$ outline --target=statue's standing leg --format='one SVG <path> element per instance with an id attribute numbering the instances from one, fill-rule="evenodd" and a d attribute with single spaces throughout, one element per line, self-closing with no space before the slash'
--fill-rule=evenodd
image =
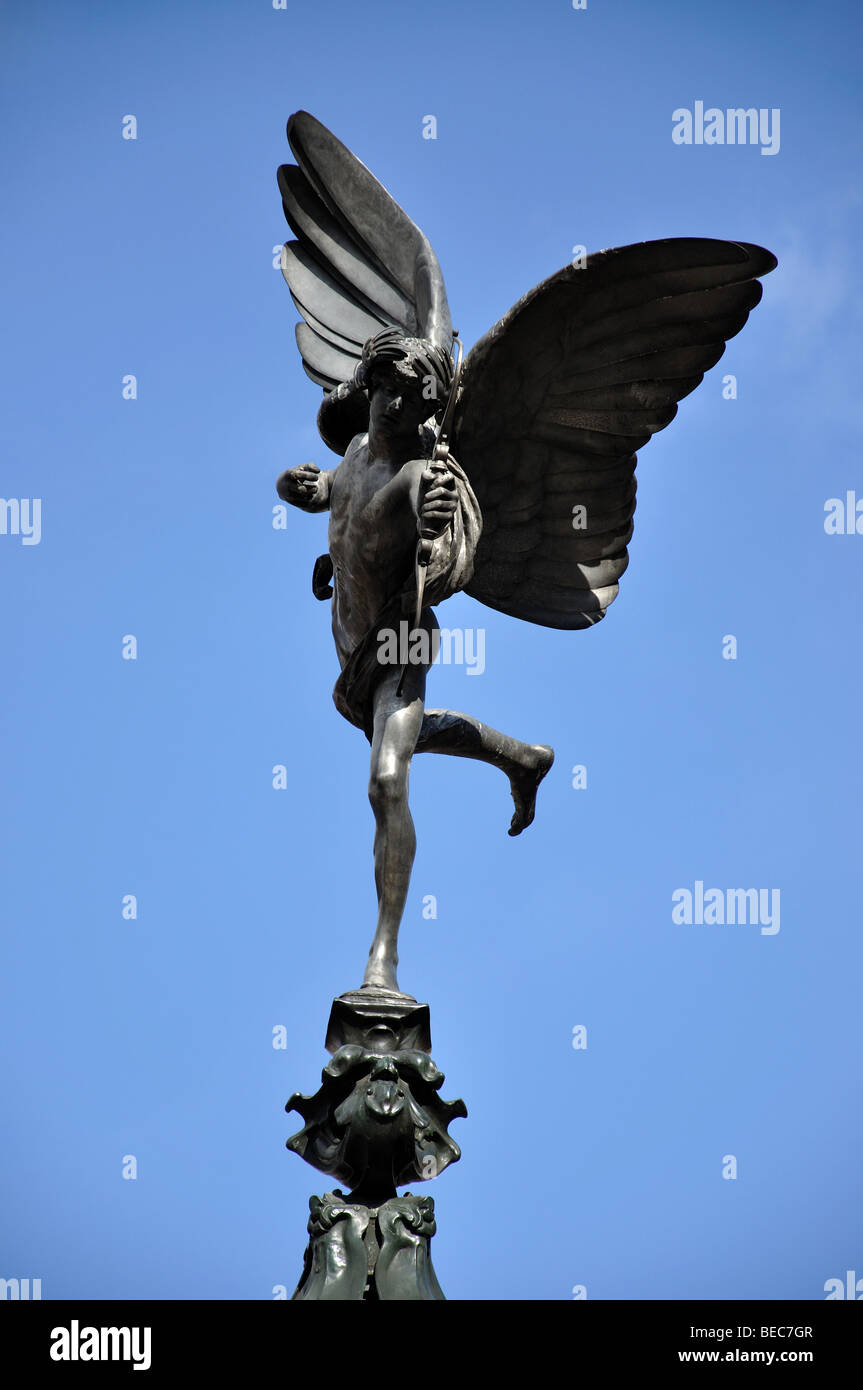
<path id="1" fill-rule="evenodd" d="M 397 935 L 407 896 L 416 847 L 416 838 L 408 801 L 410 763 L 423 720 L 426 673 L 425 666 L 412 664 L 406 670 L 401 696 L 396 693 L 401 676 L 400 667 L 388 668 L 373 696 L 373 728 L 369 790 L 369 796 L 376 822 L 374 849 L 375 877 L 378 900 L 378 920 L 363 983 L 397 991 Z"/>

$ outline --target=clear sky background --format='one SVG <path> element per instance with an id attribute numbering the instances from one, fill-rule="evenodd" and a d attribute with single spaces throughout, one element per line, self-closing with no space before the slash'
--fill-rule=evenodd
<path id="1" fill-rule="evenodd" d="M 432 239 L 446 277 L 454 323 L 469 346 L 530 287 L 587 249 L 684 234 L 749 240 L 779 255 L 760 307 L 669 428 L 642 450 L 632 562 L 604 623 L 570 634 L 518 623 L 458 595 L 439 620 L 486 629 L 486 672 L 434 671 L 428 697 L 557 750 L 532 829 L 512 841 L 507 783 L 494 769 L 456 759 L 418 759 L 411 780 L 419 849 L 401 937 L 401 986 L 431 1004 L 434 1056 L 470 1117 L 453 1125 L 464 1159 L 427 1188 L 437 1202 L 434 1263 L 449 1298 L 568 1300 L 577 1284 L 592 1298 L 823 1298 L 825 1280 L 863 1269 L 860 1187 L 860 598 L 863 535 L 826 535 L 824 502 L 863 487 L 860 453 L 860 10 L 855 4 L 722 3 L 538 0 L 435 4 L 172 0 L 15 3 L 3 6 L 4 214 L 0 231 L 6 294 L 0 496 L 43 499 L 40 544 L 0 534 L 4 800 L 0 836 L 3 931 L 0 1276 L 42 1278 L 44 1298 L 267 1298 L 300 1275 L 308 1197 L 332 1184 L 286 1151 L 288 1095 L 317 1088 L 331 997 L 359 985 L 374 922 L 367 744 L 331 704 L 337 668 L 326 608 L 310 594 L 311 563 L 326 547 L 326 519 L 291 511 L 286 530 L 273 530 L 274 480 L 286 466 L 334 463 L 314 430 L 320 391 L 303 374 L 292 335 L 297 315 L 272 255 L 287 234 L 275 180 L 290 112 L 308 108 L 360 156 Z M 671 112 L 695 103 L 781 109 L 781 149 L 674 145 Z M 674 924 L 671 894 L 696 884 L 781 890 L 781 929 Z M 737 375 L 738 399 L 722 399 L 723 374 Z M 137 637 L 138 660 L 121 659 L 125 635 Z M 273 790 L 274 765 L 288 767 L 288 788 Z M 122 918 L 125 894 L 137 895 L 137 920 Z M 122 399 L 125 375 L 137 376 L 138 399 Z M 437 115 L 437 140 L 421 138 L 427 114 Z M 137 1180 L 122 1178 L 124 1155 L 137 1158 Z"/>

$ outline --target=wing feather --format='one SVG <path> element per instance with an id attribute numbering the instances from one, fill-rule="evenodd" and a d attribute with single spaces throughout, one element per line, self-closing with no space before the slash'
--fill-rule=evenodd
<path id="1" fill-rule="evenodd" d="M 536 623 L 559 628 L 584 628 L 602 619 L 626 570 L 636 502 L 636 451 L 676 416 L 679 401 L 696 388 L 762 297 L 760 279 L 777 265 L 771 253 L 751 244 L 684 237 L 625 247 L 592 255 L 584 267 L 568 266 L 525 295 L 471 351 L 466 360 L 453 448 L 469 476 L 483 513 L 484 527 L 468 592 L 490 607 Z M 575 506 L 584 508 L 576 523 Z"/>
<path id="2" fill-rule="evenodd" d="M 288 139 L 297 163 L 279 168 L 278 181 L 286 219 L 296 238 L 283 247 L 282 270 L 307 330 L 296 334 L 306 372 L 328 391 L 351 379 L 361 356 L 363 342 L 385 328 L 396 328 L 407 336 L 421 336 L 450 349 L 452 330 L 444 283 L 439 263 L 426 237 L 361 161 L 311 114 L 301 110 L 288 120 Z"/>
<path id="3" fill-rule="evenodd" d="M 316 333 L 305 323 L 296 324 L 296 339 L 303 361 L 325 379 L 339 381 L 350 375 L 353 368 L 353 359 Z"/>

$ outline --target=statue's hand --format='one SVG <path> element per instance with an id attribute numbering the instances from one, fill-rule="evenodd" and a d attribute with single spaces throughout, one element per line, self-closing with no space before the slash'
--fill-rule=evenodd
<path id="1" fill-rule="evenodd" d="M 456 479 L 443 463 L 430 463 L 422 472 L 420 482 L 420 491 L 421 501 L 418 519 L 418 528 L 423 536 L 435 538 L 444 533 L 454 516 L 458 506 L 458 497 Z"/>
<path id="2" fill-rule="evenodd" d="M 277 481 L 277 493 L 285 501 L 301 507 L 315 500 L 317 495 L 320 470 L 316 465 L 309 463 L 284 472 Z"/>

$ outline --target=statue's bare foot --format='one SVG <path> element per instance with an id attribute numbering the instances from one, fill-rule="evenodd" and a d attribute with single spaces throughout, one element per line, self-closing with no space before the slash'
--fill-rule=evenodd
<path id="1" fill-rule="evenodd" d="M 511 836 L 516 836 L 532 823 L 535 813 L 535 806 L 538 786 L 550 769 L 554 761 L 554 752 L 548 745 L 533 745 L 528 748 L 529 763 L 515 768 L 509 774 L 515 810 L 508 833 Z"/>
<path id="2" fill-rule="evenodd" d="M 378 958 L 370 957 L 364 976 L 363 987 L 388 990 L 396 993 L 400 993 L 397 980 L 395 964 L 384 958 Z"/>

